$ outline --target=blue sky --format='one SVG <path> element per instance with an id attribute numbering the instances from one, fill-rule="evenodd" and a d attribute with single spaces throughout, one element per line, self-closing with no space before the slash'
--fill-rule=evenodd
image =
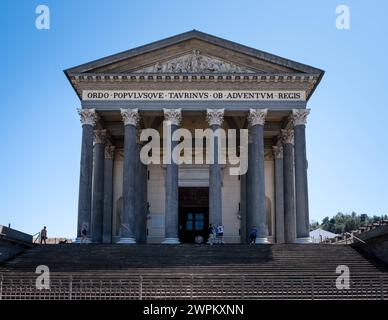
<path id="1" fill-rule="evenodd" d="M 42 225 L 47 225 L 51 236 L 74 236 L 76 231 L 81 127 L 76 109 L 81 104 L 61 70 L 95 59 L 193 29 L 205 32 L 323 69 L 327 72 L 309 103 L 311 111 L 307 127 L 309 174 L 310 218 L 318 220 L 341 211 L 382 215 L 388 213 L 388 189 L 387 112 L 388 67 L 386 62 L 388 25 L 386 19 L 387 1 L 245 1 L 205 1 L 201 0 L 189 1 L 95 1 L 28 1 L 16 0 L 3 3 L 0 10 L 1 68 L 0 134 L 2 138 L 0 169 L 0 223 L 31 233 L 38 232 Z M 48 4 L 51 14 L 51 30 L 36 30 L 35 25 L 35 8 L 40 4 Z M 336 30 L 335 7 L 344 3 L 350 7 L 350 30 Z"/>

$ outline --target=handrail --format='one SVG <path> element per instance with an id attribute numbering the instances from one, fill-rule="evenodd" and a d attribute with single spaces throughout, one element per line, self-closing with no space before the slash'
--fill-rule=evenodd
<path id="1" fill-rule="evenodd" d="M 33 235 L 32 236 L 32 240 L 35 236 L 39 235 L 37 238 L 36 236 L 36 238 L 33 242 L 33 243 L 37 243 L 35 242 L 40 238 L 40 232 L 38 232 Z"/>
<path id="2" fill-rule="evenodd" d="M 126 275 L 124 280 L 122 275 L 110 275 L 109 282 L 103 282 L 100 275 L 63 274 L 50 277 L 50 290 L 39 291 L 30 289 L 35 288 L 35 278 L 33 274 L 22 276 L 23 282 L 20 274 L 8 274 L 0 272 L 0 299 L 64 298 L 67 294 L 69 298 L 82 299 L 104 299 L 115 296 L 138 299 L 151 298 L 171 298 L 192 299 L 194 285 L 199 289 L 195 295 L 204 297 L 211 294 L 213 298 L 224 298 L 225 294 L 230 298 L 237 299 L 282 299 L 286 298 L 297 299 L 331 299 L 344 297 L 348 299 L 365 299 L 365 292 L 369 289 L 368 298 L 384 300 L 387 287 L 386 277 L 381 275 L 370 278 L 363 276 L 354 278 L 355 285 L 350 291 L 333 288 L 332 275 L 292 276 L 275 277 L 264 282 L 261 274 L 242 273 L 237 275 L 228 273 L 211 274 L 193 273 L 156 273 L 151 275 L 139 274 Z M 215 276 L 216 280 L 208 291 L 208 284 Z M 182 280 L 185 280 L 186 289 L 181 290 Z M 134 288 L 128 291 L 128 279 Z M 103 287 L 102 285 L 106 286 L 106 290 L 90 290 Z M 225 288 L 237 289 L 226 292 Z M 163 285 L 163 290 L 160 290 L 158 284 Z M 104 274 L 103 279 L 107 279 Z M 64 289 L 66 284 L 68 289 Z M 196 283 L 197 278 L 200 282 Z M 171 280 L 170 276 L 174 276 Z"/>
<path id="3" fill-rule="evenodd" d="M 354 238 L 363 243 L 366 244 L 366 242 L 353 234 L 349 233 L 350 232 L 345 232 L 345 234 L 347 234 L 351 236 L 353 238 Z"/>

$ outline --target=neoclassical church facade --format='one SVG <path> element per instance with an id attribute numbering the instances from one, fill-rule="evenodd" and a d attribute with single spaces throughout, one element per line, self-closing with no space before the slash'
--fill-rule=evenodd
<path id="1" fill-rule="evenodd" d="M 223 225 L 225 243 L 247 243 L 250 228 L 255 227 L 258 231 L 256 243 L 309 242 L 309 216 L 305 127 L 309 110 L 307 103 L 324 74 L 322 70 L 194 30 L 68 69 L 64 71 L 82 104 L 78 110 L 82 125 L 82 131 L 77 238 L 83 229 L 91 242 L 124 244 L 139 243 L 192 243 L 199 234 L 206 240 L 209 224 Z M 241 152 L 239 129 L 246 129 L 248 133 L 247 150 L 248 170 L 242 174 L 231 174 L 231 163 L 154 163 L 144 163 L 140 156 L 143 148 L 149 141 L 141 138 L 141 131 L 151 128 L 160 133 L 160 158 L 172 151 L 179 141 L 171 141 L 162 134 L 166 126 L 172 134 L 181 127 L 194 134 L 197 129 L 216 131 L 236 129 L 237 135 L 237 153 Z"/>

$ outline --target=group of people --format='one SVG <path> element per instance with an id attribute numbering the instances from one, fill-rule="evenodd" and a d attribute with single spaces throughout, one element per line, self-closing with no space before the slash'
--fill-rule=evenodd
<path id="1" fill-rule="evenodd" d="M 47 229 L 45 225 L 41 231 L 40 230 L 39 236 L 40 240 L 40 244 L 47 244 L 46 242 L 47 238 L 48 240 Z M 87 225 L 85 224 L 83 224 L 81 228 L 81 230 L 80 234 L 81 234 L 80 238 L 80 242 L 83 243 L 87 243 Z M 67 240 L 63 240 L 65 241 L 61 241 L 58 243 L 67 243 Z"/>
<path id="2" fill-rule="evenodd" d="M 224 227 L 221 225 L 216 225 L 210 224 L 208 230 L 208 239 L 207 243 L 211 245 L 216 244 L 222 244 L 224 243 L 223 239 Z M 249 236 L 249 244 L 255 244 L 256 242 L 257 234 L 258 232 L 256 226 L 253 226 L 250 231 Z"/>
<path id="3" fill-rule="evenodd" d="M 208 241 L 207 243 L 211 245 L 216 244 L 223 244 L 223 238 L 224 228 L 221 224 L 217 225 L 210 224 L 208 230 Z M 250 231 L 249 238 L 249 244 L 255 244 L 257 236 L 257 230 L 256 226 L 253 226 Z M 40 233 L 40 244 L 46 244 L 47 236 L 47 229 L 45 225 Z M 81 244 L 87 240 L 87 227 L 85 223 L 81 228 Z M 202 236 L 197 236 L 195 240 L 197 244 L 202 244 L 203 240 Z"/>
<path id="4" fill-rule="evenodd" d="M 210 224 L 208 230 L 208 241 L 207 243 L 211 245 L 216 244 L 223 244 L 223 238 L 224 228 L 221 224 L 217 225 Z"/>

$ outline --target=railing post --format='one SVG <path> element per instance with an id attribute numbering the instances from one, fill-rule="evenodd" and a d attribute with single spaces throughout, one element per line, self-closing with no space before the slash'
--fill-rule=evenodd
<path id="1" fill-rule="evenodd" d="M 72 284 L 73 278 L 71 274 L 70 277 L 69 282 L 70 280 L 69 287 L 69 300 L 72 300 Z"/>
<path id="2" fill-rule="evenodd" d="M 242 292 L 241 296 L 243 296 L 240 298 L 244 299 L 245 297 L 245 278 L 242 274 L 241 278 L 242 284 L 241 288 L 242 286 Z"/>
<path id="3" fill-rule="evenodd" d="M 142 300 L 143 292 L 143 276 L 140 275 L 139 278 L 139 300 Z"/>
<path id="4" fill-rule="evenodd" d="M 1 274 L 0 281 L 0 300 L 2 300 L 3 295 L 2 290 L 3 292 L 2 288 L 3 290 L 3 274 Z"/>
<path id="5" fill-rule="evenodd" d="M 314 274 L 311 278 L 311 299 L 314 300 L 314 281 L 315 279 L 314 276 L 315 278 Z"/>
<path id="6" fill-rule="evenodd" d="M 379 280 L 380 278 L 380 284 L 381 296 L 381 300 L 384 300 L 384 287 L 383 278 L 380 274 Z"/>
<path id="7" fill-rule="evenodd" d="M 191 288 L 190 297 L 192 301 L 193 298 L 193 291 L 194 283 L 193 274 L 191 274 L 191 279 L 190 277 L 191 281 Z"/>

